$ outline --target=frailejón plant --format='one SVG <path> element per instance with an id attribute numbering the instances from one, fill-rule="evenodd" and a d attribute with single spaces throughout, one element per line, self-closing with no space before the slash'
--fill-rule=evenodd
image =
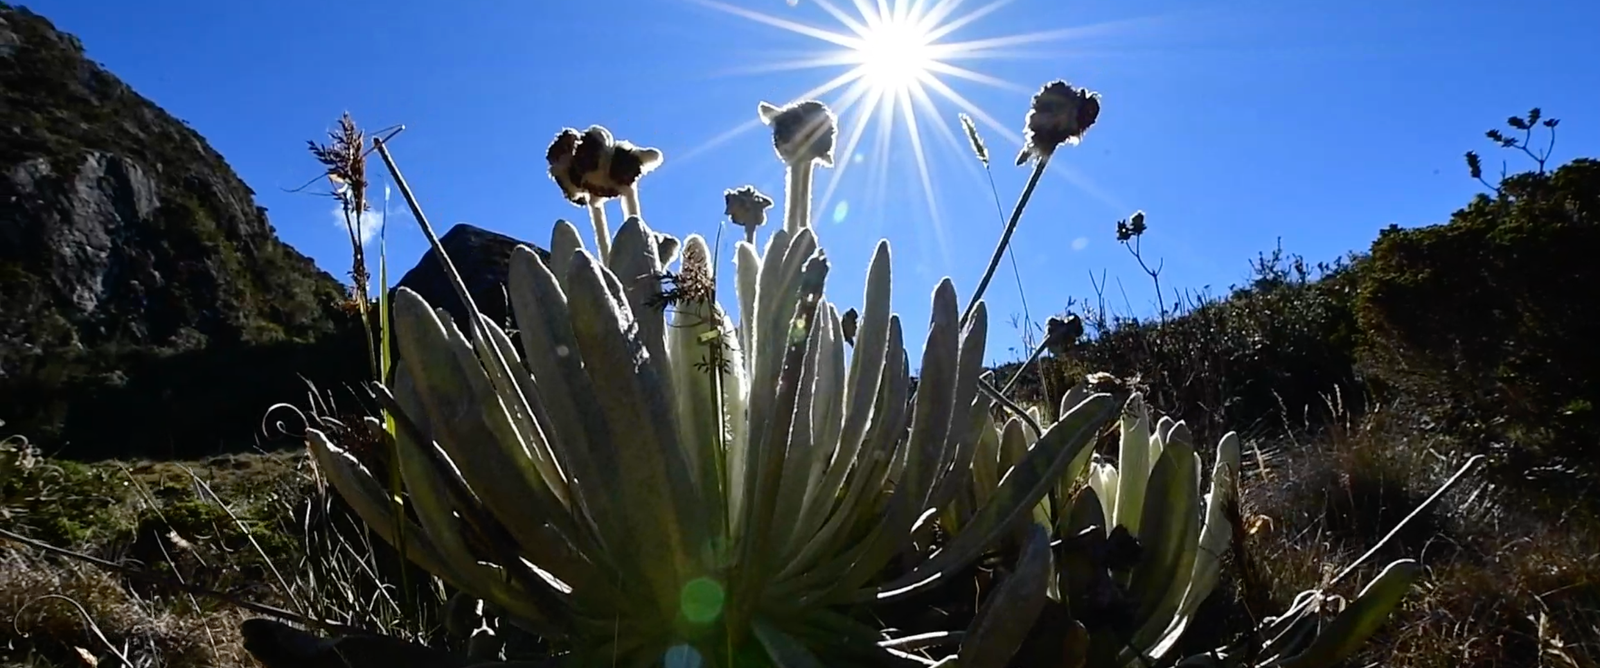
<path id="1" fill-rule="evenodd" d="M 1166 655 L 1217 580 L 1238 457 L 1237 438 L 1223 438 L 1208 494 L 1201 496 L 1199 463 L 1184 425 L 1163 419 L 1154 428 L 1139 396 L 1124 405 L 1117 466 L 1099 460 L 1091 447 L 1118 412 L 1113 394 L 1079 386 L 1066 396 L 1053 424 L 1005 402 L 983 373 L 987 320 L 982 295 L 1040 177 L 1059 145 L 1075 144 L 1100 114 L 1099 95 L 1055 81 L 1036 94 L 1019 163 L 1033 161 L 1033 172 L 978 287 L 963 309 L 948 278 L 937 286 L 919 366 L 911 365 L 899 317 L 891 312 L 889 243 L 880 242 L 869 264 L 861 308 L 842 315 L 824 290 L 831 266 L 810 223 L 810 183 L 815 165 L 830 165 L 836 120 L 820 102 L 759 108 L 789 174 L 784 223 L 759 247 L 755 238 L 770 200 L 752 190 L 728 191 L 728 213 L 747 233 L 733 248 L 739 325 L 722 306 L 713 247 L 697 234 L 680 241 L 649 228 L 640 214 L 638 180 L 662 162 L 661 152 L 614 139 L 605 128 L 562 132 L 548 151 L 551 174 L 569 201 L 588 210 L 595 234 L 594 250 L 563 220 L 553 229 L 548 262 L 525 247 L 513 252 L 507 291 L 518 327 L 513 334 L 481 316 L 382 141 L 374 143 L 470 314 L 461 324 L 404 288 L 395 295 L 395 336 L 403 360 L 391 381 L 372 386 L 395 426 L 369 425 L 394 451 L 404 489 L 392 495 L 356 457 L 313 428 L 306 439 L 321 468 L 366 522 L 412 560 L 517 626 L 564 646 L 563 662 L 573 666 L 950 666 L 1000 668 L 1009 663 L 1051 597 L 1074 613 L 1082 667 L 1144 665 Z M 1411 562 L 1396 562 L 1324 629 L 1316 591 L 1281 619 L 1268 621 L 1265 653 L 1222 650 L 1184 659 L 1179 665 L 1321 666 L 1349 654 L 1392 609 L 1416 573 Z M 891 637 L 873 621 L 869 607 L 926 591 L 1007 544 L 1017 549 L 1007 577 L 985 596 L 969 628 L 938 637 Z M 499 652 L 498 636 L 456 626 L 473 637 L 473 661 Z M 915 543 L 939 522 L 950 537 L 937 551 L 923 555 Z M 621 198 L 626 221 L 613 236 L 605 220 L 605 202 Z M 960 649 L 937 662 L 914 650 L 952 639 Z M 996 423 L 997 402 L 1013 416 Z"/>
<path id="2" fill-rule="evenodd" d="M 914 393 L 900 319 L 890 311 L 890 245 L 880 242 L 870 264 L 853 346 L 847 347 L 840 312 L 823 293 L 831 267 L 809 222 L 809 203 L 791 200 L 783 228 L 774 230 L 762 249 L 746 240 L 735 244 L 738 327 L 720 304 L 711 247 L 698 234 L 685 238 L 675 271 L 661 249 L 672 247 L 637 215 L 637 169 L 620 174 L 606 154 L 640 151 L 593 128 L 578 142 L 564 132 L 550 152 L 552 173 L 569 199 L 601 221 L 603 200 L 621 193 L 629 217 L 612 239 L 597 222 L 597 252 L 586 249 L 575 226 L 558 222 L 547 263 L 525 247 L 512 253 L 508 290 L 521 342 L 479 314 L 384 146 L 377 147 L 472 315 L 461 327 L 407 289 L 395 295 L 395 326 L 402 362 L 391 385 L 374 388 L 399 425 L 392 438 L 405 486 L 403 517 L 372 473 L 318 430 L 307 431 L 308 444 L 331 481 L 377 532 L 404 545 L 406 556 L 461 590 L 492 604 L 529 631 L 567 643 L 571 665 L 778 666 L 927 665 L 867 621 L 861 607 L 913 594 L 970 565 L 1041 500 L 1116 411 L 1110 394 L 1087 395 L 1033 441 L 945 547 L 887 583 L 879 576 L 964 483 L 990 400 L 979 392 L 988 320 L 977 293 L 964 317 L 949 279 L 937 285 Z M 1030 532 L 1014 573 L 994 599 L 1018 603 L 985 606 L 956 657 L 963 666 L 999 668 L 1009 660 L 1038 611 L 1051 560 L 1046 533 Z M 791 176 L 790 196 L 808 197 L 810 169 L 830 157 L 834 118 L 819 102 L 760 109 Z M 1041 159 L 1088 128 L 1093 116 L 1060 132 L 1039 132 L 1029 149 Z"/>

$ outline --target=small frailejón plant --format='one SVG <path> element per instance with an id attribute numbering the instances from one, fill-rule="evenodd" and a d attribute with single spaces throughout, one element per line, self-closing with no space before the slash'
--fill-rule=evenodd
<path id="1" fill-rule="evenodd" d="M 987 315 L 982 297 L 1045 167 L 1061 144 L 1075 144 L 1099 116 L 1100 96 L 1057 80 L 1035 95 L 1020 163 L 1033 160 L 1033 171 L 978 287 L 962 310 L 950 279 L 936 285 L 920 365 L 913 368 L 892 303 L 890 244 L 880 241 L 869 265 L 860 310 L 842 315 L 824 290 L 832 268 L 809 221 L 812 170 L 830 164 L 837 121 L 819 101 L 759 108 L 790 176 L 783 224 L 759 247 L 754 239 L 771 201 L 753 190 L 729 191 L 729 214 L 747 233 L 734 247 L 738 325 L 723 307 L 711 246 L 698 234 L 679 241 L 651 229 L 641 216 L 637 180 L 662 160 L 661 152 L 616 140 L 603 128 L 562 131 L 548 153 L 552 176 L 570 202 L 588 208 L 595 237 L 592 251 L 573 224 L 557 221 L 547 262 L 525 247 L 512 252 L 507 290 L 519 329 L 514 335 L 480 315 L 382 140 L 374 144 L 471 316 L 459 324 L 405 288 L 394 298 L 395 334 L 403 360 L 392 381 L 371 386 L 396 426 L 391 434 L 368 421 L 396 453 L 404 490 L 392 495 L 360 461 L 315 428 L 306 440 L 321 469 L 367 523 L 421 567 L 504 614 L 504 619 L 563 648 L 560 660 L 571 666 L 949 666 L 1002 668 L 1020 648 L 1048 597 L 1077 591 L 1072 549 L 1061 564 L 1052 540 L 1067 519 L 1031 523 L 1042 504 L 1068 519 L 1081 507 L 1120 519 L 1068 485 L 1089 467 L 1097 435 L 1118 417 L 1113 393 L 1079 388 L 1049 426 L 1005 436 L 1004 460 L 993 445 L 992 410 L 1013 405 L 984 378 Z M 1180 632 L 1191 581 L 1207 581 L 1199 554 L 1212 523 L 1195 512 L 1198 471 L 1189 445 L 1155 446 L 1133 438 L 1156 465 L 1140 490 L 1125 473 L 1115 496 L 1120 508 L 1161 507 L 1175 515 L 1127 525 L 1162 555 L 1136 582 L 1140 637 L 1159 645 Z M 954 576 L 1002 544 L 1021 544 L 1015 562 L 967 627 L 929 638 L 893 637 L 871 616 L 871 607 L 917 595 Z M 942 521 L 950 538 L 931 554 L 921 554 L 912 539 Z M 626 220 L 612 236 L 602 203 L 621 197 Z M 1119 666 L 1150 653 L 1117 643 L 1105 654 Z M 958 641 L 956 653 L 935 660 L 918 648 Z"/>

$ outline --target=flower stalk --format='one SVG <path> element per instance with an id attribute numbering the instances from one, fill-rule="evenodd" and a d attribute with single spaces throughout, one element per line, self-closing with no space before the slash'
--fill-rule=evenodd
<path id="1" fill-rule="evenodd" d="M 834 145 L 837 132 L 837 120 L 832 111 L 820 101 L 808 100 L 780 107 L 764 102 L 758 105 L 758 113 L 762 121 L 772 127 L 774 148 L 786 166 L 786 206 L 784 230 L 793 235 L 810 225 L 810 204 L 815 165 L 832 166 Z"/>
<path id="2" fill-rule="evenodd" d="M 1059 80 L 1046 84 L 1034 97 L 1026 119 L 1025 142 L 1016 162 L 1018 166 L 1034 160 L 1033 171 L 1014 209 L 985 271 L 963 314 L 963 323 L 968 320 L 985 292 L 1007 249 L 1025 208 L 1057 148 L 1063 144 L 1076 145 L 1097 119 L 1100 111 L 1100 95 Z"/>
<path id="3" fill-rule="evenodd" d="M 970 298 L 963 315 L 963 322 L 969 320 L 993 278 L 1015 232 L 1026 207 L 1051 158 L 1051 153 L 1046 153 L 1038 157 L 1031 174 L 1011 214 L 986 268 L 974 292 Z"/>
<path id="4" fill-rule="evenodd" d="M 609 258 L 611 247 L 611 235 L 603 203 L 596 201 L 591 201 L 586 205 L 595 237 L 598 257 L 603 258 Z"/>

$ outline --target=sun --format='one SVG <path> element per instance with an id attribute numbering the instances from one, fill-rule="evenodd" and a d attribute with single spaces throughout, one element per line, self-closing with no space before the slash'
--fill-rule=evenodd
<path id="1" fill-rule="evenodd" d="M 967 154 L 965 164 L 975 178 L 983 179 L 971 159 L 973 147 L 956 127 L 956 112 L 967 115 L 988 134 L 1020 149 L 1024 138 L 1008 123 L 1001 123 L 950 84 L 958 81 L 1011 93 L 1024 100 L 1036 90 L 975 69 L 975 65 L 1002 59 L 1038 57 L 1025 51 L 1048 42 L 1071 41 L 1112 32 L 1115 24 L 1094 24 L 977 38 L 951 38 L 1016 0 L 992 0 L 963 8 L 964 0 L 806 0 L 807 5 L 834 20 L 838 27 L 826 27 L 787 16 L 753 10 L 725 0 L 688 0 L 716 10 L 823 43 L 821 48 L 808 55 L 735 68 L 745 74 L 832 68 L 844 69 L 816 86 L 788 97 L 784 103 L 816 98 L 826 102 L 839 117 L 839 160 L 812 212 L 832 212 L 835 224 L 849 208 L 842 199 L 834 206 L 833 197 L 842 180 L 860 164 L 869 170 L 868 181 L 880 184 L 871 195 L 881 197 L 884 183 L 873 177 L 889 174 L 889 154 L 906 155 L 912 162 L 941 254 L 948 254 L 927 148 L 936 143 L 953 154 Z M 677 158 L 679 164 L 761 124 L 751 119 L 692 148 Z M 1051 171 L 1093 195 L 1089 182 L 1065 166 Z M 892 145 L 895 137 L 904 139 L 908 153 Z M 1044 6 L 1059 0 L 1038 0 Z"/>
<path id="2" fill-rule="evenodd" d="M 894 93 L 916 86 L 937 64 L 932 46 L 934 41 L 930 31 L 908 20 L 891 19 L 864 32 L 851 55 L 857 59 L 857 66 L 865 83 L 883 92 Z"/>

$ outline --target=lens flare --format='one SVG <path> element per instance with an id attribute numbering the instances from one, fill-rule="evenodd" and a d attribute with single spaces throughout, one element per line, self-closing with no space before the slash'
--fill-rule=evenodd
<path id="1" fill-rule="evenodd" d="M 716 620 L 722 613 L 725 600 L 725 592 L 720 583 L 709 578 L 698 578 L 689 582 L 683 587 L 680 598 L 681 611 L 686 619 L 697 624 L 705 624 Z"/>

